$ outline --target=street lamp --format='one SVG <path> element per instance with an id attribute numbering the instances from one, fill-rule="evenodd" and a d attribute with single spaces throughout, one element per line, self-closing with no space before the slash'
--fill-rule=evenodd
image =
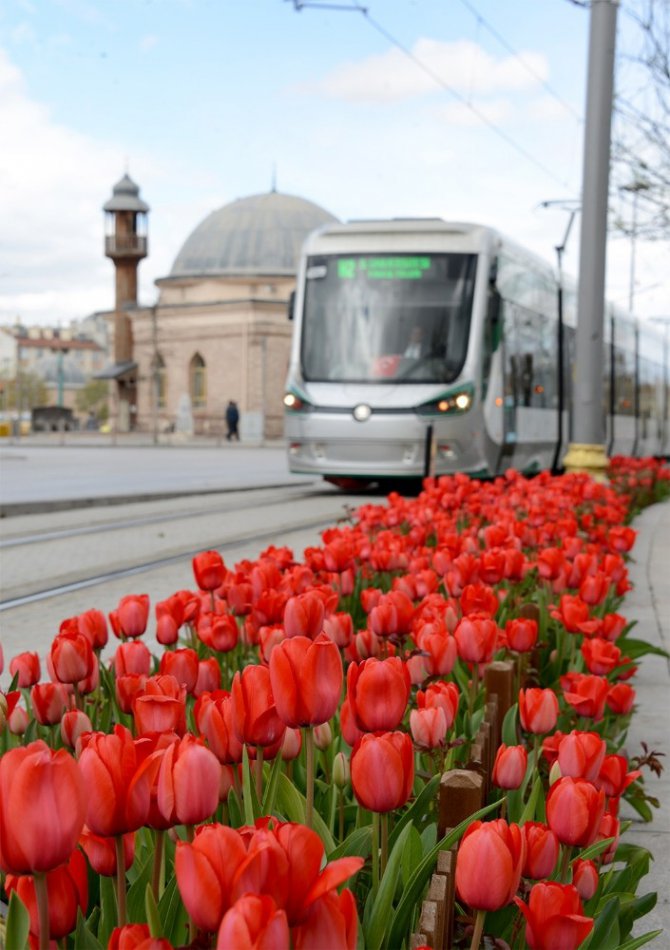
<path id="1" fill-rule="evenodd" d="M 632 220 L 630 236 L 631 240 L 630 263 L 629 292 L 629 311 L 632 315 L 634 307 L 635 285 L 636 246 L 637 228 L 637 218 L 638 200 L 640 192 L 649 191 L 651 186 L 645 181 L 641 179 L 636 179 L 628 185 L 621 186 L 621 190 L 632 194 Z"/>

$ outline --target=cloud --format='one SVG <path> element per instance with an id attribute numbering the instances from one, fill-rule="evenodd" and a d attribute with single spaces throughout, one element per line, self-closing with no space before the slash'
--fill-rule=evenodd
<path id="1" fill-rule="evenodd" d="M 487 122 L 498 125 L 510 117 L 512 110 L 512 103 L 506 99 L 491 99 L 480 102 L 475 100 L 471 103 L 451 102 L 435 110 L 438 120 L 450 126 L 472 127 L 482 125 Z"/>
<path id="2" fill-rule="evenodd" d="M 159 42 L 158 36 L 153 34 L 149 34 L 142 37 L 140 41 L 139 45 L 140 51 L 147 52 L 154 48 Z"/>
<path id="3" fill-rule="evenodd" d="M 396 47 L 383 54 L 369 57 L 361 61 L 342 64 L 316 84 L 299 86 L 300 92 L 321 93 L 331 98 L 367 102 L 391 102 L 434 93 L 443 84 L 463 95 L 485 95 L 530 90 L 548 77 L 548 64 L 544 54 L 529 52 L 496 59 L 477 44 L 469 41 L 445 42 L 423 38 L 418 40 L 410 50 L 412 59 Z"/>

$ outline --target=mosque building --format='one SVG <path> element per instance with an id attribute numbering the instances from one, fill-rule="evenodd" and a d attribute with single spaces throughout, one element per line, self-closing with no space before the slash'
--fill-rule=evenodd
<path id="1" fill-rule="evenodd" d="M 157 280 L 158 299 L 154 307 L 139 306 L 137 299 L 137 267 L 147 253 L 147 204 L 140 198 L 138 186 L 126 175 L 114 186 L 112 198 L 104 205 L 108 220 L 104 252 L 114 261 L 116 280 L 115 311 L 108 315 L 113 363 L 101 375 L 113 381 L 113 413 L 118 431 L 179 431 L 196 434 L 220 435 L 225 429 L 225 409 L 231 398 L 239 405 L 241 440 L 272 438 L 282 435 L 284 383 L 289 360 L 292 325 L 287 316 L 288 300 L 295 286 L 300 248 L 310 231 L 337 219 L 322 208 L 302 198 L 273 191 L 233 201 L 208 215 L 185 240 L 168 275 Z"/>

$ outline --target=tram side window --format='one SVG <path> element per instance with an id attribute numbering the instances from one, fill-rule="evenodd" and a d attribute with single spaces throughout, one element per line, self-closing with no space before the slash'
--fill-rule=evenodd
<path id="1" fill-rule="evenodd" d="M 614 349 L 615 413 L 624 416 L 633 416 L 635 411 L 635 368 L 634 364 L 635 358 L 634 353 L 615 346 Z"/>

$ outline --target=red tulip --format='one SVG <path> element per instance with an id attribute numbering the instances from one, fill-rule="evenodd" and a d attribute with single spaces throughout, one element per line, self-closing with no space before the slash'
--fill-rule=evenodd
<path id="1" fill-rule="evenodd" d="M 76 845 L 84 820 L 86 808 L 84 778 L 76 761 L 65 751 L 52 752 L 43 741 L 39 740 L 26 746 L 10 750 L 0 758 L 0 867 L 12 874 L 28 874 L 49 871 L 68 860 Z"/>
<path id="2" fill-rule="evenodd" d="M 359 664 L 351 663 L 347 672 L 347 698 L 358 728 L 371 732 L 394 730 L 402 720 L 406 709 L 411 686 L 410 679 L 406 666 L 399 657 L 391 657 L 384 660 L 370 658 Z"/>
<path id="3" fill-rule="evenodd" d="M 294 597 L 289 598 L 286 603 L 284 611 L 283 622 L 287 637 L 291 638 L 299 636 L 314 639 L 322 632 L 325 613 L 324 601 L 312 590 Z"/>
<path id="4" fill-rule="evenodd" d="M 576 950 L 592 930 L 594 921 L 584 916 L 581 902 L 577 889 L 573 885 L 548 882 L 540 882 L 531 889 L 528 905 L 517 898 L 515 902 L 526 919 L 525 939 L 531 950 Z"/>
<path id="5" fill-rule="evenodd" d="M 103 876 L 114 877 L 117 872 L 117 863 L 115 839 L 92 834 L 85 826 L 80 836 L 79 842 L 87 857 L 94 872 Z M 134 832 L 123 835 L 124 867 L 125 872 L 132 866 L 134 860 L 135 842 Z"/>
<path id="6" fill-rule="evenodd" d="M 210 824 L 199 827 L 192 843 L 179 842 L 176 849 L 175 868 L 177 883 L 184 905 L 197 927 L 208 932 L 216 932 L 224 915 L 231 905 L 232 884 L 240 866 L 247 856 L 247 848 L 239 832 L 223 825 Z"/>
<path id="7" fill-rule="evenodd" d="M 272 651 L 269 667 L 271 684 L 278 715 L 286 725 L 294 728 L 325 723 L 333 716 L 338 707 L 342 690 L 343 676 L 342 660 L 338 647 L 325 634 L 319 634 L 314 640 L 301 636 L 295 636 L 278 644 Z"/>
<path id="8" fill-rule="evenodd" d="M 169 745 L 161 755 L 160 764 L 156 780 L 158 807 L 164 818 L 172 824 L 195 825 L 209 819 L 218 808 L 221 766 L 216 756 L 192 735 L 188 734 L 182 739 Z"/>
<path id="9" fill-rule="evenodd" d="M 50 657 L 54 673 L 59 682 L 73 684 L 85 679 L 93 672 L 95 660 L 91 644 L 84 634 L 78 633 L 62 633 L 54 638 L 50 652 Z"/>
<path id="10" fill-rule="evenodd" d="M 339 895 L 335 890 L 329 892 L 310 905 L 306 918 L 302 923 L 293 927 L 291 932 L 294 950 L 313 950 L 313 948 L 342 948 L 342 950 L 353 950 L 357 947 L 358 923 L 355 900 L 350 890 L 345 888 Z"/>
<path id="11" fill-rule="evenodd" d="M 233 727 L 239 741 L 248 745 L 267 747 L 281 741 L 286 726 L 278 715 L 271 687 L 269 669 L 258 665 L 251 665 L 235 673 L 232 684 Z"/>
<path id="12" fill-rule="evenodd" d="M 561 775 L 584 779 L 593 782 L 599 773 L 606 751 L 606 743 L 596 732 L 581 732 L 574 730 L 570 734 L 563 737 L 558 747 L 558 759 Z"/>
<path id="13" fill-rule="evenodd" d="M 31 691 L 31 704 L 34 717 L 42 725 L 55 725 L 61 721 L 63 714 L 70 704 L 68 688 L 65 684 L 57 683 L 43 683 L 34 685 Z"/>
<path id="14" fill-rule="evenodd" d="M 116 677 L 115 683 L 115 691 L 116 699 L 122 712 L 128 714 L 132 713 L 133 704 L 136 698 L 144 693 L 147 678 L 147 674 L 140 674 L 132 673 Z"/>
<path id="15" fill-rule="evenodd" d="M 210 551 L 201 552 L 193 558 L 192 563 L 195 579 L 200 590 L 209 591 L 213 591 L 222 586 L 225 576 L 226 567 L 220 554 L 216 551 Z"/>
<path id="16" fill-rule="evenodd" d="M 83 711 L 77 710 L 71 710 L 64 713 L 60 722 L 61 735 L 63 742 L 68 748 L 73 749 L 76 747 L 77 741 L 83 733 L 92 731 L 92 725 L 90 719 Z"/>
<path id="17" fill-rule="evenodd" d="M 608 797 L 620 797 L 628 786 L 642 774 L 640 770 L 628 771 L 628 761 L 625 756 L 613 754 L 604 757 L 598 775 L 592 780 L 598 789 L 603 789 Z"/>
<path id="18" fill-rule="evenodd" d="M 469 584 L 464 587 L 460 597 L 460 603 L 462 610 L 464 616 L 476 616 L 480 618 L 492 618 L 498 610 L 499 605 L 499 601 L 494 590 L 486 584 L 480 583 L 475 584 Z"/>
<path id="19" fill-rule="evenodd" d="M 385 638 L 392 637 L 401 637 L 409 632 L 414 613 L 414 608 L 411 600 L 404 592 L 396 590 L 380 596 L 376 604 L 370 611 L 368 615 L 368 628 L 379 637 Z"/>
<path id="20" fill-rule="evenodd" d="M 498 749 L 495 760 L 492 775 L 492 783 L 501 789 L 518 789 L 522 784 L 527 768 L 528 754 L 524 746 L 506 746 L 503 742 Z"/>
<path id="21" fill-rule="evenodd" d="M 102 611 L 95 609 L 91 609 L 79 615 L 76 619 L 79 632 L 86 636 L 94 650 L 100 650 L 108 643 L 108 631 L 106 618 Z"/>
<path id="22" fill-rule="evenodd" d="M 585 847 L 591 844 L 595 839 L 605 806 L 605 793 L 586 780 L 563 777 L 551 786 L 546 801 L 547 822 L 563 844 Z"/>
<path id="23" fill-rule="evenodd" d="M 597 890 L 599 882 L 599 874 L 596 865 L 593 861 L 577 859 L 573 865 L 573 883 L 583 901 L 588 901 L 593 897 Z"/>
<path id="24" fill-rule="evenodd" d="M 609 688 L 609 683 L 605 678 L 598 676 L 571 672 L 566 674 L 559 679 L 563 690 L 564 699 L 573 707 L 580 716 L 591 718 L 598 722 L 603 716 L 605 703 Z"/>
<path id="25" fill-rule="evenodd" d="M 222 764 L 235 764 L 242 761 L 243 747 L 234 730 L 232 719 L 232 700 L 230 694 L 224 691 L 217 691 L 211 694 L 205 694 L 196 701 L 194 708 L 194 715 L 197 727 L 206 739 L 209 746 Z"/>
<path id="26" fill-rule="evenodd" d="M 88 881 L 86 861 L 80 850 L 73 850 L 66 862 L 46 873 L 49 919 L 49 938 L 55 941 L 67 936 L 75 928 L 78 911 L 86 913 L 88 902 Z M 7 893 L 15 892 L 27 909 L 30 917 L 30 932 L 35 938 L 39 938 L 39 925 L 37 901 L 34 880 L 31 876 L 17 876 L 8 874 L 5 884 Z"/>
<path id="27" fill-rule="evenodd" d="M 584 640 L 581 647 L 581 652 L 589 672 L 599 676 L 605 676 L 612 672 L 621 663 L 621 650 L 612 643 L 607 640 L 596 637 Z"/>
<path id="28" fill-rule="evenodd" d="M 14 657 L 10 660 L 9 669 L 10 675 L 13 677 L 18 674 L 17 686 L 21 689 L 32 687 L 39 682 L 41 674 L 39 657 L 37 653 L 24 652 Z"/>
<path id="29" fill-rule="evenodd" d="M 421 749 L 429 751 L 443 747 L 446 740 L 447 730 L 447 723 L 444 711 L 441 707 L 424 708 L 426 707 L 410 711 L 410 728 L 414 744 Z"/>
<path id="30" fill-rule="evenodd" d="M 190 648 L 184 648 L 166 652 L 161 656 L 159 669 L 161 674 L 174 676 L 178 683 L 185 688 L 187 693 L 192 694 L 196 686 L 198 675 L 198 666 L 199 660 L 196 651 Z"/>
<path id="31" fill-rule="evenodd" d="M 505 628 L 505 634 L 508 646 L 512 650 L 516 652 L 527 652 L 533 649 L 537 641 L 538 633 L 538 625 L 535 620 L 528 618 L 515 618 L 507 621 Z"/>
<path id="32" fill-rule="evenodd" d="M 521 825 L 526 844 L 526 856 L 523 868 L 523 876 L 533 879 L 537 879 L 550 877 L 554 870 L 558 859 L 560 844 L 556 834 L 545 823 L 529 821 Z"/>
<path id="33" fill-rule="evenodd" d="M 374 812 L 383 813 L 402 807 L 411 795 L 414 779 L 414 757 L 411 739 L 407 734 L 398 732 L 387 732 L 375 735 L 368 733 L 358 742 L 352 753 L 351 762 L 351 784 L 358 802 L 364 807 Z"/>
<path id="34" fill-rule="evenodd" d="M 454 632 L 460 658 L 466 662 L 479 664 L 490 662 L 494 652 L 499 632 L 498 626 L 490 616 L 481 614 L 473 614 L 460 620 Z"/>
<path id="35" fill-rule="evenodd" d="M 165 938 L 151 938 L 149 926 L 145 924 L 131 924 L 121 927 L 117 927 L 112 931 L 106 950 L 172 950 L 172 944 Z"/>
<path id="36" fill-rule="evenodd" d="M 549 732 L 555 728 L 558 716 L 559 706 L 557 697 L 553 690 L 547 689 L 531 688 L 519 691 L 519 715 L 522 728 L 526 731 L 535 734 L 541 734 Z"/>
<path id="37" fill-rule="evenodd" d="M 218 933 L 216 950 L 290 950 L 290 937 L 288 924 L 285 912 L 277 908 L 273 899 L 266 895 L 245 894 L 224 915 Z"/>
<path id="38" fill-rule="evenodd" d="M 145 594 L 140 595 L 127 595 L 120 600 L 116 610 L 110 613 L 109 619 L 115 634 L 119 639 L 139 637 L 145 632 L 148 620 L 149 610 L 149 597 Z"/>
<path id="39" fill-rule="evenodd" d="M 636 697 L 636 691 L 626 683 L 617 683 L 609 689 L 606 698 L 606 704 L 615 715 L 626 715 L 632 710 Z"/>
<path id="40" fill-rule="evenodd" d="M 134 742 L 130 731 L 121 725 L 115 725 L 113 734 L 91 733 L 84 737 L 84 747 L 80 755 L 79 763 L 86 789 L 86 824 L 92 833 L 107 837 L 123 834 L 136 830 L 144 824 L 149 808 L 149 794 L 134 794 L 132 783 L 141 761 L 142 740 Z"/>
<path id="41" fill-rule="evenodd" d="M 217 658 L 211 657 L 204 660 L 200 660 L 198 666 L 198 675 L 193 695 L 198 698 L 206 693 L 210 693 L 219 690 L 221 685 L 221 671 Z"/>
<path id="42" fill-rule="evenodd" d="M 486 823 L 475 821 L 466 831 L 459 846 L 456 868 L 456 888 L 460 898 L 472 908 L 478 910 L 498 910 L 511 902 L 518 888 L 525 855 L 525 841 L 520 826 L 508 825 L 502 818 Z M 484 867 L 487 873 L 481 873 Z"/>
<path id="43" fill-rule="evenodd" d="M 238 642 L 239 636 L 239 629 L 235 617 L 231 614 L 217 610 L 216 614 L 211 611 L 201 614 L 197 624 L 197 633 L 199 638 L 205 645 L 218 652 L 229 652 L 234 649 Z"/>
<path id="44" fill-rule="evenodd" d="M 151 669 L 151 655 L 147 645 L 140 641 L 130 641 L 119 644 L 114 656 L 114 666 L 116 678 L 132 674 L 142 674 L 148 676 Z"/>
<path id="45" fill-rule="evenodd" d="M 132 707 L 136 732 L 138 736 L 159 732 L 176 732 L 181 735 L 185 732 L 185 699 L 154 692 L 146 692 L 146 682 L 145 684 L 145 693 L 135 698 Z"/>
<path id="46" fill-rule="evenodd" d="M 425 691 L 417 690 L 417 702 L 418 708 L 442 708 L 445 714 L 447 729 L 451 728 L 457 714 L 460 696 L 459 690 L 455 683 L 451 682 L 438 681 L 429 685 Z"/>
<path id="47" fill-rule="evenodd" d="M 343 649 L 347 647 L 351 641 L 353 634 L 353 621 L 351 615 L 345 612 L 337 612 L 324 617 L 323 626 L 323 631 L 325 635 Z"/>

